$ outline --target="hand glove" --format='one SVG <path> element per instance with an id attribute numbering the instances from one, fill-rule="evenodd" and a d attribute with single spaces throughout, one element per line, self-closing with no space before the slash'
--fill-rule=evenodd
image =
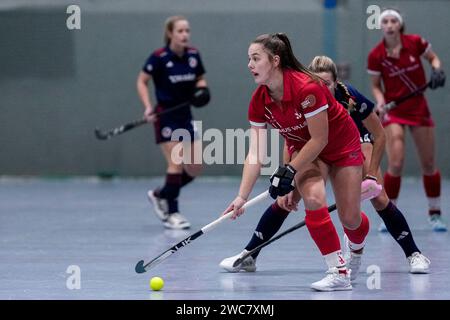
<path id="1" fill-rule="evenodd" d="M 271 185 L 269 189 L 269 193 L 272 198 L 275 199 L 279 196 L 283 196 L 294 190 L 294 177 L 297 171 L 293 167 L 289 165 L 285 165 L 284 167 L 280 167 L 274 172 L 270 178 Z"/>
<path id="2" fill-rule="evenodd" d="M 210 100 L 210 92 L 208 87 L 197 87 L 191 99 L 191 104 L 195 107 L 202 107 L 208 104 Z"/>
<path id="3" fill-rule="evenodd" d="M 430 89 L 434 89 L 433 90 L 439 87 L 443 87 L 445 84 L 446 77 L 444 71 L 441 69 L 435 69 L 433 68 L 430 80 L 430 84 L 429 85 Z"/>
<path id="4" fill-rule="evenodd" d="M 382 186 L 376 182 L 376 180 L 370 177 L 365 176 L 367 177 L 362 182 L 361 187 L 361 191 L 362 199 L 372 199 L 376 197 L 380 194 L 382 190 Z"/>

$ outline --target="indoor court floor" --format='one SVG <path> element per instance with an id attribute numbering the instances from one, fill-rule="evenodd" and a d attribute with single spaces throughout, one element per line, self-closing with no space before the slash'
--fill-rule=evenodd
<path id="1" fill-rule="evenodd" d="M 420 179 L 404 178 L 398 205 L 407 218 L 418 246 L 431 261 L 431 273 L 426 275 L 413 275 L 408 273 L 408 264 L 402 251 L 389 234 L 381 234 L 376 230 L 381 220 L 368 201 L 361 205 L 371 220 L 371 230 L 368 237 L 360 274 L 351 291 L 326 293 L 313 291 L 308 285 L 325 277 L 326 265 L 304 226 L 263 249 L 257 261 L 258 270 L 254 273 L 226 273 L 218 265 L 222 259 L 241 252 L 249 240 L 263 211 L 272 202 L 269 198 L 251 207 L 237 221 L 226 221 L 213 230 L 195 240 L 146 273 L 138 275 L 133 268 L 141 258 L 147 262 L 217 218 L 237 193 L 240 179 L 203 177 L 184 188 L 180 198 L 180 211 L 191 221 L 192 227 L 189 231 L 166 230 L 156 216 L 146 198 L 147 189 L 158 187 L 163 178 L 103 180 L 96 178 L 62 179 L 4 178 L 0 179 L 0 299 L 56 299 L 221 300 L 304 300 L 339 299 L 377 300 L 386 299 L 449 299 L 448 278 L 450 271 L 450 234 L 431 231 L 427 221 L 427 203 Z M 450 181 L 443 179 L 442 206 L 446 221 L 450 212 Z M 291 214 L 287 219 L 281 231 L 304 219 L 303 205 L 300 210 Z M 164 288 L 157 292 L 149 289 L 149 280 L 155 276 L 163 277 L 165 284 Z M 70 265 L 79 268 L 79 289 L 69 286 L 72 275 Z M 268 188 L 268 179 L 261 177 L 253 192 L 253 197 Z M 342 239 L 342 229 L 335 212 L 331 214 Z M 333 203 L 332 192 L 328 190 L 329 204 Z"/>

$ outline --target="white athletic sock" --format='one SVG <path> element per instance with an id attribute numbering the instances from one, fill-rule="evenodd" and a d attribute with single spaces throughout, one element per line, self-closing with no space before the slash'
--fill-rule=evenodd
<path id="1" fill-rule="evenodd" d="M 428 199 L 429 210 L 441 210 L 441 206 L 440 197 L 430 197 L 426 198 Z"/>
<path id="2" fill-rule="evenodd" d="M 330 269 L 335 267 L 339 269 L 344 268 L 345 268 L 346 264 L 346 262 L 344 258 L 341 250 L 339 250 L 334 252 L 333 252 L 323 256 L 328 267 Z"/>
<path id="3" fill-rule="evenodd" d="M 365 239 L 362 243 L 358 244 L 354 243 L 349 240 L 348 239 L 348 244 L 351 251 L 357 251 L 363 248 L 364 248 L 365 244 Z"/>

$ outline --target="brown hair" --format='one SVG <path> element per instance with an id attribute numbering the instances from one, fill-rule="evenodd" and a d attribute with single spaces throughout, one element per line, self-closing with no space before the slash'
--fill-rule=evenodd
<path id="1" fill-rule="evenodd" d="M 336 84 L 336 89 L 340 90 L 343 94 L 347 102 L 345 103 L 347 108 L 349 112 L 353 111 L 356 105 L 354 98 L 350 94 L 346 85 L 342 82 L 338 80 L 338 73 L 336 65 L 332 59 L 326 56 L 315 56 L 311 62 L 308 67 L 312 72 L 317 73 L 321 73 L 326 72 L 331 74 Z"/>
<path id="2" fill-rule="evenodd" d="M 165 22 L 164 33 L 164 42 L 167 46 L 168 45 L 170 44 L 170 40 L 169 33 L 172 33 L 176 22 L 181 21 L 183 20 L 188 21 L 185 17 L 180 15 L 175 15 L 177 16 L 171 16 L 167 18 Z"/>
<path id="3" fill-rule="evenodd" d="M 275 34 L 264 34 L 257 37 L 252 43 L 261 44 L 266 52 L 268 53 L 270 61 L 277 54 L 280 58 L 280 65 L 282 69 L 292 69 L 306 74 L 315 81 L 321 80 L 313 73 L 300 63 L 297 59 L 294 54 L 289 40 L 286 34 L 282 33 L 277 33 Z"/>

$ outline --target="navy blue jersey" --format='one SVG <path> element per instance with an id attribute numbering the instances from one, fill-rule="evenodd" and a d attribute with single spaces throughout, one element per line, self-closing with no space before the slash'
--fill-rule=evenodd
<path id="1" fill-rule="evenodd" d="M 152 76 L 155 87 L 157 103 L 164 108 L 169 108 L 185 102 L 189 101 L 193 94 L 195 89 L 195 85 L 199 77 L 205 73 L 203 65 L 198 51 L 194 48 L 187 48 L 184 55 L 181 57 L 177 55 L 167 46 L 154 51 L 150 56 L 141 70 Z M 178 115 L 178 117 L 183 115 L 190 116 L 190 108 L 182 108 L 170 116 Z"/>
<path id="2" fill-rule="evenodd" d="M 360 133 L 361 143 L 366 142 L 372 142 L 373 140 L 370 133 L 364 126 L 362 121 L 366 119 L 374 109 L 374 104 L 368 99 L 354 88 L 351 85 L 345 84 L 349 93 L 353 100 L 356 104 L 350 113 L 353 120 L 357 126 Z M 348 108 L 348 98 L 345 92 L 340 86 L 336 86 L 335 95 L 336 100 L 340 102 L 345 108 Z"/>

